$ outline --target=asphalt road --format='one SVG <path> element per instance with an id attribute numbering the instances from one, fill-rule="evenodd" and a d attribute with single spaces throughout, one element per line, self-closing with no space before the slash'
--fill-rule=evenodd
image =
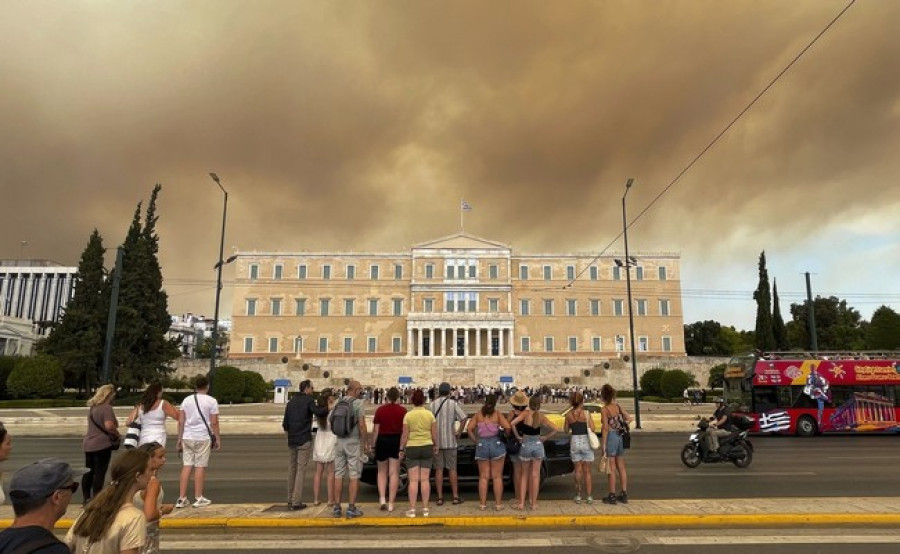
<path id="1" fill-rule="evenodd" d="M 791 437 L 752 437 L 756 450 L 753 464 L 743 471 L 729 464 L 703 465 L 693 470 L 684 467 L 679 460 L 680 449 L 687 440 L 687 434 L 658 433 L 635 435 L 632 449 L 628 452 L 629 493 L 632 498 L 656 499 L 675 498 L 704 498 L 717 499 L 759 497 L 900 496 L 900 484 L 895 473 L 900 456 L 900 436 L 848 436 L 803 438 Z M 288 461 L 285 438 L 276 436 L 225 436 L 223 450 L 214 453 L 208 475 L 206 495 L 217 503 L 266 503 L 281 504 L 285 499 L 286 470 Z M 74 437 L 56 438 L 14 437 L 12 456 L 2 465 L 7 480 L 14 469 L 41 457 L 58 456 L 82 466 L 81 439 Z M 547 480 L 540 495 L 548 499 L 568 499 L 572 493 L 572 480 L 568 475 Z M 176 498 L 180 459 L 171 452 L 161 475 L 167 499 Z M 373 487 L 361 485 L 361 502 L 377 502 L 377 490 Z M 475 486 L 463 488 L 463 496 L 471 499 L 478 495 Z M 595 472 L 595 489 L 605 491 L 605 485 Z M 311 470 L 304 497 L 311 500 Z"/>

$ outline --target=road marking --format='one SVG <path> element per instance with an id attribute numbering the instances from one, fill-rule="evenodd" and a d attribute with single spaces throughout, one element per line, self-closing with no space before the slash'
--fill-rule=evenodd
<path id="1" fill-rule="evenodd" d="M 705 478 L 708 477 L 723 477 L 746 476 L 752 477 L 767 476 L 814 476 L 819 475 L 815 472 L 806 471 L 788 472 L 749 472 L 745 471 L 741 472 L 729 472 L 725 473 L 717 472 L 716 473 L 700 472 L 695 471 L 693 472 L 678 472 L 674 475 L 681 476 L 697 476 Z"/>
<path id="2" fill-rule="evenodd" d="M 300 537 L 294 539 L 267 540 L 263 539 L 246 539 L 246 544 L 235 540 L 221 540 L 205 538 L 201 541 L 161 540 L 161 551 L 180 550 L 193 550 L 210 552 L 220 550 L 236 550 L 249 551 L 252 543 L 252 550 L 308 550 L 313 551 L 334 550 L 359 551 L 391 548 L 391 545 L 376 537 L 365 539 L 330 538 L 316 539 Z M 471 539 L 456 538 L 452 540 L 442 539 L 427 539 L 416 536 L 408 545 L 421 549 L 484 549 L 486 538 Z M 584 546 L 588 544 L 583 540 L 567 541 L 548 537 L 540 538 L 517 537 L 514 544 L 519 548 L 547 548 L 567 546 Z"/>
<path id="3" fill-rule="evenodd" d="M 718 536 L 683 536 L 669 537 L 663 536 L 644 539 L 648 544 L 677 545 L 719 545 L 723 544 L 734 545 L 779 544 L 886 544 L 900 543 L 900 536 L 896 535 L 831 535 L 826 536 L 804 535 L 770 535 L 766 536 L 758 535 L 736 535 L 723 534 Z"/>

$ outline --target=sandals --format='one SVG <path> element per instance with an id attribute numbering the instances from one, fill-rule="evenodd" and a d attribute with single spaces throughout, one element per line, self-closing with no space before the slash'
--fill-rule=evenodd
<path id="1" fill-rule="evenodd" d="M 380 510 L 383 511 L 387 511 L 387 504 L 383 503 L 380 506 Z"/>
<path id="2" fill-rule="evenodd" d="M 517 504 L 514 503 L 509 505 L 512 510 L 519 511 L 523 511 L 525 510 L 525 506 L 521 506 Z"/>
<path id="3" fill-rule="evenodd" d="M 459 497 L 453 497 L 452 502 L 453 505 L 458 505 L 463 503 L 465 501 Z"/>
<path id="4" fill-rule="evenodd" d="M 416 516 L 416 510 L 414 509 L 410 509 L 405 512 L 406 517 L 411 518 L 415 518 Z"/>
<path id="5" fill-rule="evenodd" d="M 422 513 L 423 517 L 429 517 L 430 513 L 429 508 L 423 508 Z"/>
<path id="6" fill-rule="evenodd" d="M 495 511 L 502 511 L 504 508 L 504 506 L 500 504 L 496 504 L 498 505 L 495 505 Z"/>
<path id="7" fill-rule="evenodd" d="M 479 508 L 481 511 L 485 511 L 486 510 L 486 506 L 485 504 L 481 504 L 479 507 Z"/>
<path id="8" fill-rule="evenodd" d="M 443 506 L 444 504 L 444 499 L 441 497 L 439 497 L 436 501 L 436 505 L 439 506 Z"/>

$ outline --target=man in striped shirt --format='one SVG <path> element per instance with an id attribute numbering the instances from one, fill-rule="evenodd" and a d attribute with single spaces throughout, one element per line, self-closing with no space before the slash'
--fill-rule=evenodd
<path id="1" fill-rule="evenodd" d="M 438 391 L 439 397 L 431 403 L 430 410 L 435 416 L 437 423 L 438 444 L 439 448 L 434 460 L 436 493 L 438 506 L 443 505 L 443 474 L 445 467 L 448 471 L 453 505 L 463 503 L 458 493 L 457 451 L 459 433 L 464 429 L 467 416 L 457 402 L 451 396 L 451 387 L 449 383 L 441 382 Z M 456 426 L 456 422 L 460 422 L 459 427 Z"/>

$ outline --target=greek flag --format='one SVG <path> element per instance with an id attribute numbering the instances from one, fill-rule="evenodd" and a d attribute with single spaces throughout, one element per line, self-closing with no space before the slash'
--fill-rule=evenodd
<path id="1" fill-rule="evenodd" d="M 772 411 L 761 414 L 759 418 L 759 426 L 761 432 L 774 432 L 786 430 L 790 429 L 790 417 L 786 411 Z"/>
<path id="2" fill-rule="evenodd" d="M 466 211 L 471 211 L 472 209 L 470 205 L 464 200 L 462 200 L 461 203 L 461 210 Z"/>

